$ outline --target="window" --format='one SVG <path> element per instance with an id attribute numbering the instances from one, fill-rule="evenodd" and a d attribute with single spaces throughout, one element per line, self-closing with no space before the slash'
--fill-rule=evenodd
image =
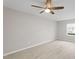
<path id="1" fill-rule="evenodd" d="M 73 23 L 69 23 L 71 24 L 67 24 L 67 31 L 66 31 L 68 36 L 72 36 L 75 35 L 75 24 Z"/>

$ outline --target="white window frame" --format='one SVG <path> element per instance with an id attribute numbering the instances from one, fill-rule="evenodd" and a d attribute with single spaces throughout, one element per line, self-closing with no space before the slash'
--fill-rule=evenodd
<path id="1" fill-rule="evenodd" d="M 74 36 L 75 34 L 75 23 L 70 23 L 65 26 L 67 26 L 66 29 L 66 35 L 69 36 Z"/>

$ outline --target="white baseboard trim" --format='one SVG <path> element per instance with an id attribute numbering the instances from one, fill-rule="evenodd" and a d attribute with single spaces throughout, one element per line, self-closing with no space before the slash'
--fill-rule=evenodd
<path id="1" fill-rule="evenodd" d="M 25 48 L 20 49 L 10 52 L 4 54 L 3 56 L 8 56 L 8 55 L 16 53 L 24 50 L 27 49 L 37 46 L 47 43 L 52 41 L 54 40 L 46 40 L 48 41 L 44 41 L 37 44 L 31 45 Z"/>

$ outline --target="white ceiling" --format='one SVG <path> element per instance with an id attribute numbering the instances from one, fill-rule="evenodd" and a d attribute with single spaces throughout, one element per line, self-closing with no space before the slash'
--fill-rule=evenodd
<path id="1" fill-rule="evenodd" d="M 41 3 L 45 0 L 3 0 L 3 2 L 4 6 L 10 8 L 20 11 L 32 14 L 38 16 L 46 18 L 52 20 L 60 21 L 61 20 L 74 19 L 75 17 L 75 1 L 73 0 L 52 0 L 54 1 L 54 5 L 58 6 L 56 5 L 60 6 L 63 5 L 64 7 L 64 9 L 63 10 L 53 11 L 56 13 L 54 15 L 45 13 L 45 12 L 42 14 L 38 13 L 42 10 L 37 8 L 31 7 L 32 3 L 33 4 L 42 6 L 43 4 Z"/>

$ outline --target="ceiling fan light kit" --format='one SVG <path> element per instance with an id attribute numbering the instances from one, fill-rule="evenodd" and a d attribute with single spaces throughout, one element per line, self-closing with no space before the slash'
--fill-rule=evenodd
<path id="1" fill-rule="evenodd" d="M 47 13 L 50 13 L 50 9 L 45 9 L 46 14 Z"/>
<path id="2" fill-rule="evenodd" d="M 53 6 L 52 8 L 52 0 L 45 0 L 44 5 L 43 7 L 34 5 L 31 6 L 34 7 L 44 9 L 44 10 L 40 12 L 40 14 L 44 12 L 48 13 L 55 14 L 53 11 L 53 10 L 57 10 L 64 9 L 64 6 L 59 6 L 55 7 Z"/>

